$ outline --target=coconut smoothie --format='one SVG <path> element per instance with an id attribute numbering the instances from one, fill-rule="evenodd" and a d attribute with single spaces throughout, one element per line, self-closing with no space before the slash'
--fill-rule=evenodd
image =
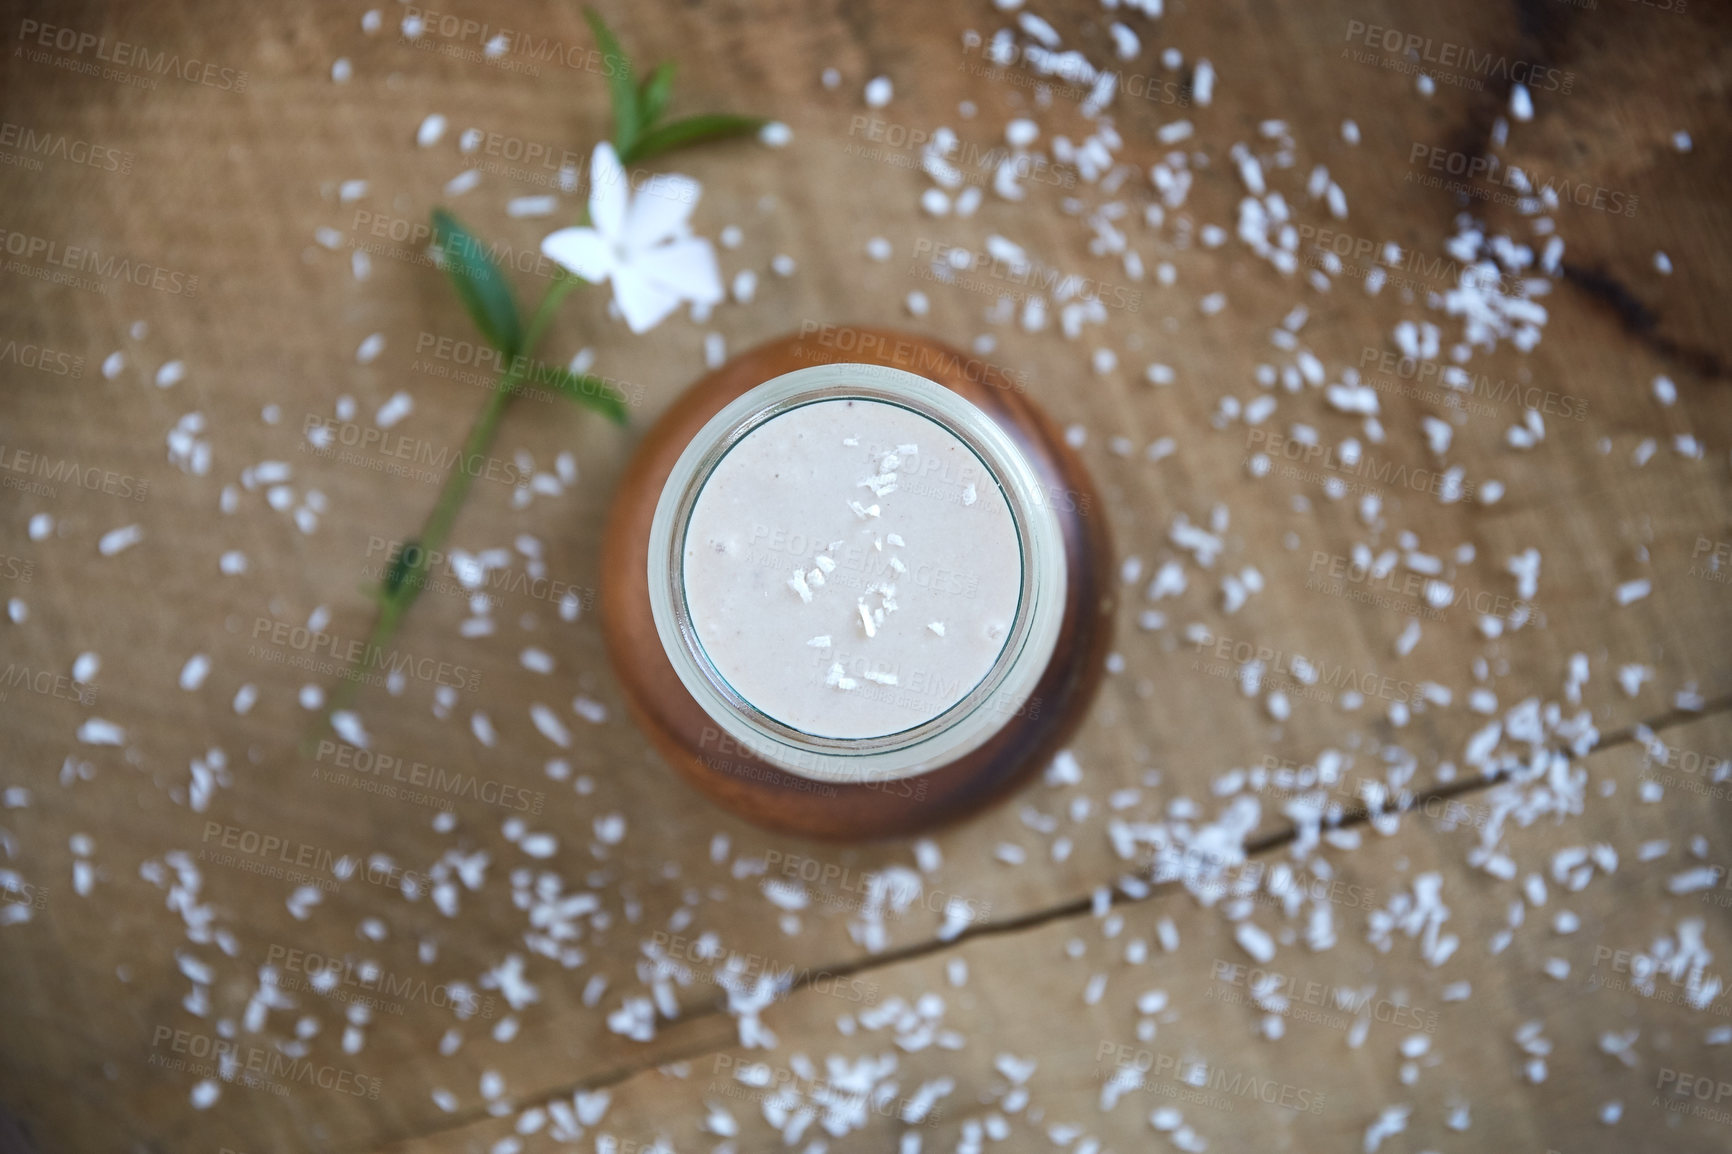
<path id="1" fill-rule="evenodd" d="M 922 725 L 963 700 L 993 669 L 1015 620 L 1023 590 L 1022 548 L 1011 508 L 996 478 L 973 451 L 941 423 L 894 403 L 854 397 L 799 405 L 758 425 L 722 456 L 693 504 L 683 543 L 684 595 L 694 631 L 712 665 L 745 700 L 777 722 L 812 736 L 845 739 L 881 737 Z"/>

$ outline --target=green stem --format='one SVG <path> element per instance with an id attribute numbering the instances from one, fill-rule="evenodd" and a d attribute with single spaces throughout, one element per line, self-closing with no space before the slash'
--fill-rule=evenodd
<path id="1" fill-rule="evenodd" d="M 330 727 L 330 716 L 352 704 L 360 688 L 359 668 L 393 638 L 403 618 L 423 588 L 428 556 L 441 552 L 475 476 L 468 463 L 487 453 L 497 434 L 499 423 L 533 354 L 560 303 L 578 285 L 588 283 L 574 276 L 562 275 L 546 291 L 532 319 L 519 355 L 512 358 L 500 375 L 465 440 L 461 456 L 448 473 L 439 496 L 412 545 L 419 553 L 393 590 L 380 587 L 378 616 L 362 652 L 351 662 L 331 696 L 318 736 Z"/>

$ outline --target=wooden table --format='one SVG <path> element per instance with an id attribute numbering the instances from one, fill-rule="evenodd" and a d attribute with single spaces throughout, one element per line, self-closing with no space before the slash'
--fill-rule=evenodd
<path id="1" fill-rule="evenodd" d="M 553 220 L 510 215 L 513 197 L 557 194 L 557 168 L 607 132 L 607 84 L 578 8 L 512 2 L 428 15 L 419 41 L 402 38 L 398 5 L 367 33 L 360 8 L 75 5 L 13 11 L 4 65 L 3 512 L 6 684 L 0 719 L 0 1101 L 44 1151 L 470 1151 L 550 1148 L 565 1116 L 587 1149 L 778 1150 L 777 1092 L 832 1102 L 794 1149 L 1321 1149 L 1386 1150 L 1723 1150 L 1732 1138 L 1727 993 L 1692 1007 L 1682 973 L 1641 993 L 1631 958 L 1698 922 L 1704 977 L 1728 973 L 1728 749 L 1732 411 L 1727 405 L 1726 16 L 1707 5 L 1530 3 L 1449 13 L 1390 5 L 1169 5 L 1165 16 L 1038 5 L 1066 46 L 1111 61 L 1115 18 L 1141 38 L 1112 108 L 1121 184 L 1030 182 L 1026 199 L 935 219 L 907 133 L 954 129 L 973 168 L 1018 115 L 1079 143 L 1091 129 L 1073 89 L 1039 99 L 1027 66 L 994 67 L 966 35 L 1015 25 L 989 5 L 606 5 L 637 60 L 678 59 L 675 111 L 762 111 L 792 127 L 789 146 L 716 145 L 669 162 L 703 182 L 697 232 L 741 231 L 721 266 L 758 273 L 755 299 L 633 339 L 591 291 L 566 305 L 548 348 L 633 387 L 627 430 L 565 405 L 518 401 L 457 525 L 453 548 L 508 551 L 485 630 L 454 575 L 422 597 L 395 643 L 405 684 L 366 686 L 358 704 L 377 761 L 302 743 L 318 716 L 300 698 L 333 680 L 297 626 L 348 644 L 371 626 L 368 582 L 433 504 L 439 469 L 484 399 L 469 322 L 413 232 L 441 202 L 522 255 L 519 295 L 540 296 L 534 251 Z M 615 481 L 646 425 L 704 368 L 707 333 L 733 351 L 809 325 L 896 325 L 989 350 L 1082 443 L 1128 572 L 1115 659 L 1072 757 L 995 811 L 929 839 L 837 848 L 755 831 L 683 788 L 624 719 L 593 606 L 598 536 Z M 1508 165 L 1565 185 L 1542 342 L 1524 355 L 1505 337 L 1470 361 L 1487 383 L 1450 417 L 1438 388 L 1395 372 L 1401 321 L 1439 325 L 1445 358 L 1462 322 L 1425 303 L 1457 285 L 1446 247 L 1460 210 L 1541 248 L 1510 190 Z M 1120 291 L 1076 340 L 987 317 L 1010 281 L 931 282 L 930 256 L 1006 235 L 1045 266 Z M 1238 141 L 1256 154 L 1299 228 L 1301 267 L 1285 276 L 1240 241 Z M 1211 825 L 1262 864 L 1227 871 L 1261 896 L 1239 905 L 1137 880 L 1153 861 L 1211 864 Z M 1341 826 L 1317 841 L 1280 770 L 1331 765 Z M 1306 350 L 1336 385 L 1351 366 L 1374 386 L 1383 443 L 1303 376 Z M 1185 149 L 1189 196 L 1153 227 L 1150 167 Z M 1470 751 L 1492 719 L 1506 719 L 1503 751 L 1547 776 L 1513 782 Z M 1263 869 L 1326 860 L 1290 919 Z M 1494 144 L 1512 69 L 1533 76 L 1535 113 Z M 524 502 L 510 479 L 566 454 L 577 475 Z M 1415 812 L 1365 821 L 1363 782 L 1397 782 Z M 197 1066 L 226 1049 L 243 1073 L 200 1109 Z M 1299 425 L 1330 447 L 1357 436 L 1369 471 L 1307 457 Z M 304 430 L 323 423 L 370 438 L 347 455 L 313 453 Z M 1220 537 L 1209 566 L 1172 540 L 1178 516 Z M 1425 97 L 1400 52 L 1410 33 L 1441 78 Z M 872 878 L 895 868 L 921 884 L 899 912 Z M 1221 580 L 1251 567 L 1263 585 L 1231 613 Z M 1306 188 L 1319 164 L 1345 195 L 1345 220 Z M 1356 544 L 1403 558 L 1380 580 L 1353 566 Z M 376 414 L 400 390 L 414 402 L 385 445 Z M 1388 241 L 1403 251 L 1376 296 L 1362 282 Z M 1187 587 L 1153 602 L 1142 588 L 1171 560 Z M 795 984 L 760 1012 L 750 981 L 769 973 Z M 1428 557 L 1451 588 L 1433 613 L 1421 607 Z M 1118 229 L 1143 261 L 1141 280 L 1098 237 Z M 542 703 L 573 735 L 562 750 L 530 721 Z M 1453 465 L 1475 497 L 1440 501 L 1434 479 Z M 1450 170 L 1495 154 L 1458 203 Z M 704 941 L 743 958 L 732 994 Z M 1201 58 L 1217 77 L 1208 106 L 1188 104 Z M 878 74 L 894 80 L 894 100 L 870 110 L 861 91 Z M 1529 548 L 1541 557 L 1532 593 L 1507 566 Z M 1543 441 L 1513 446 L 1528 407 L 1543 415 Z M 450 119 L 437 144 L 415 144 L 429 113 Z M 1341 253 L 1325 292 L 1308 276 Z"/>

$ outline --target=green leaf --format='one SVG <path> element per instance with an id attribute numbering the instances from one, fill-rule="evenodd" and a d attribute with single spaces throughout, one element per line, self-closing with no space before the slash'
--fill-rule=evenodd
<path id="1" fill-rule="evenodd" d="M 442 255 L 442 262 L 458 295 L 482 334 L 493 346 L 508 357 L 516 356 L 521 348 L 522 330 L 518 312 L 509 284 L 480 241 L 443 208 L 433 211 L 434 243 Z"/>
<path id="2" fill-rule="evenodd" d="M 525 384 L 548 387 L 622 425 L 627 423 L 628 414 L 624 396 L 601 378 L 588 374 L 579 374 L 538 361 L 531 368 Z"/>
<path id="3" fill-rule="evenodd" d="M 631 160 L 640 161 L 660 153 L 709 141 L 755 133 L 768 121 L 764 118 L 727 114 L 705 114 L 691 117 L 670 123 L 641 137 L 630 156 Z"/>
<path id="4" fill-rule="evenodd" d="M 639 95 L 630 59 L 594 8 L 585 7 L 585 14 L 603 54 L 605 71 L 609 82 L 616 127 L 614 145 L 621 157 L 629 154 L 638 139 L 643 121 L 639 108 Z"/>
<path id="5" fill-rule="evenodd" d="M 395 594 L 407 580 L 426 568 L 427 551 L 421 548 L 417 540 L 409 539 L 392 558 L 388 569 L 381 583 L 385 595 Z"/>
<path id="6" fill-rule="evenodd" d="M 676 70 L 675 62 L 669 61 L 658 65 L 653 74 L 644 82 L 640 94 L 640 128 L 646 131 L 660 116 L 665 109 L 671 91 Z"/>

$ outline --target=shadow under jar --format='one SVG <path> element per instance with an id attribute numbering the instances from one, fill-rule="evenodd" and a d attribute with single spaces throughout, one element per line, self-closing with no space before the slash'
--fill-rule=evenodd
<path id="1" fill-rule="evenodd" d="M 1110 541 L 1097 494 L 1055 427 L 1000 369 L 921 337 L 880 330 L 827 327 L 815 336 L 785 338 L 746 352 L 695 383 L 652 428 L 625 473 L 609 519 L 602 559 L 602 621 L 610 656 L 633 718 L 672 766 L 715 801 L 759 825 L 815 837 L 857 839 L 902 835 L 958 818 L 1005 795 L 1051 756 L 1080 722 L 1103 674 L 1114 606 Z"/>

